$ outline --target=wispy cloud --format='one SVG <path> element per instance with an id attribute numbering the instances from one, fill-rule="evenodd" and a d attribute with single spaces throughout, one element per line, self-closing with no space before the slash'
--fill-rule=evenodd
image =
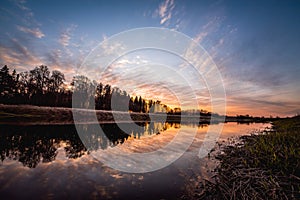
<path id="1" fill-rule="evenodd" d="M 59 43 L 63 46 L 65 47 L 69 45 L 71 39 L 72 33 L 77 27 L 77 25 L 72 24 L 72 25 L 63 31 L 62 32 L 59 39 Z"/>
<path id="2" fill-rule="evenodd" d="M 38 65 L 43 64 L 43 61 L 25 46 L 20 43 L 17 39 L 14 38 L 10 40 L 10 47 L 2 46 L 1 44 L 0 49 L 0 61 L 2 65 L 8 65 L 13 67 L 22 71 L 27 70 L 33 67 Z"/>
<path id="3" fill-rule="evenodd" d="M 17 25 L 17 29 L 25 33 L 28 33 L 32 35 L 37 38 L 40 38 L 45 37 L 45 34 L 38 28 L 31 29 L 26 27 L 20 26 Z"/>
<path id="4" fill-rule="evenodd" d="M 42 64 L 48 65 L 51 70 L 58 70 L 64 73 L 66 77 L 67 81 L 71 81 L 72 77 L 76 74 L 75 67 L 78 63 L 77 64 L 77 59 L 82 61 L 83 57 L 79 54 L 76 54 L 76 62 L 73 55 L 73 57 L 68 56 L 66 51 L 62 49 L 54 49 L 48 54 L 42 56 L 35 53 L 34 50 L 29 48 L 24 45 L 20 41 L 13 37 L 9 42 L 9 46 L 0 45 L 0 65 L 8 65 L 12 69 L 16 69 L 18 72 L 27 71 L 33 68 Z"/>
<path id="5" fill-rule="evenodd" d="M 215 17 L 211 19 L 208 22 L 200 28 L 199 32 L 194 39 L 197 43 L 203 43 L 207 37 L 208 36 L 217 30 L 220 26 L 221 20 L 219 18 Z"/>
<path id="6" fill-rule="evenodd" d="M 99 42 L 97 41 L 87 39 L 86 36 L 73 37 L 74 31 L 77 27 L 77 25 L 72 25 L 65 29 L 61 35 L 65 35 L 57 40 L 59 45 L 58 45 L 51 49 L 50 48 L 44 57 L 45 62 L 53 69 L 58 70 L 64 73 L 67 81 L 71 81 L 74 75 L 78 74 L 78 69 L 86 57 L 90 52 Z"/>
<path id="7" fill-rule="evenodd" d="M 168 23 L 168 22 L 172 17 L 172 12 L 175 6 L 174 1 L 175 0 L 166 0 L 165 2 L 161 3 L 157 11 L 161 20 L 160 19 L 160 24 L 163 25 Z"/>
<path id="8" fill-rule="evenodd" d="M 21 10 L 20 15 L 19 17 L 21 18 L 20 20 L 27 26 L 34 27 L 38 27 L 42 25 L 35 19 L 33 11 L 32 12 L 31 8 L 26 5 L 28 3 L 24 0 L 17 0 L 13 2 L 15 3 L 14 4 Z"/>
<path id="9" fill-rule="evenodd" d="M 208 31 L 202 31 L 200 32 L 199 32 L 197 36 L 194 38 L 195 42 L 200 43 L 202 42 L 209 33 Z"/>
<path id="10" fill-rule="evenodd" d="M 26 5 L 25 7 L 26 1 L 24 0 L 18 0 L 20 1 L 15 1 L 15 5 L 21 9 L 21 10 L 26 11 L 30 11 L 30 7 L 29 9 Z"/>
<path id="11" fill-rule="evenodd" d="M 71 38 L 71 37 L 67 32 L 63 32 L 65 33 L 62 33 L 60 37 L 59 42 L 62 46 L 68 46 L 69 45 L 69 41 Z"/>

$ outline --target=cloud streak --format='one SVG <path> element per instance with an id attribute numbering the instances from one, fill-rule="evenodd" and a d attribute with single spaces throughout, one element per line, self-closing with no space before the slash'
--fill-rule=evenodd
<path id="1" fill-rule="evenodd" d="M 72 25 L 65 30 L 63 31 L 62 32 L 58 41 L 61 45 L 65 47 L 68 46 L 69 46 L 72 34 L 72 33 L 77 27 L 77 25 L 73 25 L 75 24 Z"/>
<path id="2" fill-rule="evenodd" d="M 45 35 L 39 28 L 36 28 L 32 29 L 21 26 L 17 26 L 17 29 L 25 33 L 28 33 L 37 38 L 41 38 L 46 36 Z"/>
<path id="3" fill-rule="evenodd" d="M 30 11 L 30 9 L 23 4 L 26 4 L 26 1 L 25 0 L 21 0 L 19 1 L 15 1 L 16 6 L 22 10 L 25 11 Z"/>
<path id="4" fill-rule="evenodd" d="M 160 24 L 162 25 L 166 24 L 167 26 L 168 22 L 169 21 L 170 21 L 172 16 L 172 12 L 175 6 L 174 1 L 175 0 L 166 0 L 165 2 L 161 3 L 157 11 L 161 20 L 160 19 Z"/>
<path id="5" fill-rule="evenodd" d="M 43 64 L 43 61 L 25 46 L 20 43 L 16 38 L 14 38 L 10 40 L 10 45 L 14 48 L 9 48 L 5 46 L 1 45 L 0 46 L 0 61 L 2 65 L 8 65 L 8 66 L 16 68 L 18 70 L 25 71 L 33 67 L 38 65 Z"/>

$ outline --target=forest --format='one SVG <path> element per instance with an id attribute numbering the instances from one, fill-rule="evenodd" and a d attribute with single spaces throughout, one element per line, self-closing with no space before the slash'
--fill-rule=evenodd
<path id="1" fill-rule="evenodd" d="M 145 99 L 140 96 L 131 96 L 127 92 L 116 87 L 92 80 L 85 76 L 81 75 L 74 76 L 70 84 L 66 84 L 65 76 L 62 72 L 55 70 L 51 71 L 46 65 L 40 65 L 31 70 L 19 73 L 14 69 L 11 73 L 8 66 L 4 65 L 0 71 L 0 104 L 7 104 L 20 105 L 20 104 L 41 106 L 60 107 L 75 107 L 102 110 L 109 110 L 126 111 L 146 113 L 151 112 L 161 112 L 165 111 L 174 114 L 180 114 L 181 111 L 178 107 L 173 109 L 157 100 L 149 100 Z"/>

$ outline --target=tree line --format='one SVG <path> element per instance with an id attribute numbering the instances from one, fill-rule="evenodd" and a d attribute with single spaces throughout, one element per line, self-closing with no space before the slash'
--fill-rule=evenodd
<path id="1" fill-rule="evenodd" d="M 147 113 L 152 110 L 154 112 L 161 112 L 166 111 L 169 113 L 174 113 L 174 110 L 158 101 L 144 99 L 140 96 L 132 97 L 127 92 L 116 87 L 112 88 L 112 86 L 108 84 L 98 83 L 97 81 L 91 80 L 87 77 L 82 75 L 78 75 L 74 76 L 70 84 L 67 84 L 63 73 L 57 70 L 50 71 L 48 67 L 44 65 L 41 65 L 31 70 L 19 73 L 15 69 L 11 72 L 7 65 L 4 65 L 0 71 L 0 103 L 5 104 L 24 104 L 41 106 L 60 107 L 75 107 L 102 110 L 112 110 L 127 111 Z"/>

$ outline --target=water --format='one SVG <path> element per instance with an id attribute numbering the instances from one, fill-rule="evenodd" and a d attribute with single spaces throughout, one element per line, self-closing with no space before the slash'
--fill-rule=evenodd
<path id="1" fill-rule="evenodd" d="M 0 151 L 1 155 L 0 170 L 0 196 L 9 199 L 61 199 L 65 198 L 80 199 L 86 198 L 97 199 L 173 199 L 178 198 L 188 191 L 196 181 L 209 177 L 215 164 L 206 158 L 201 159 L 197 156 L 201 145 L 208 129 L 221 124 L 206 125 L 165 123 L 140 123 L 136 124 L 121 124 L 122 128 L 127 126 L 126 133 L 119 128 L 117 124 L 104 124 L 100 125 L 106 137 L 98 133 L 99 125 L 89 125 L 84 127 L 89 134 L 85 136 L 78 136 L 75 126 L 71 125 L 51 126 L 18 126 L 0 125 Z M 127 152 L 138 153 L 152 152 L 169 144 L 176 136 L 179 130 L 183 130 L 187 134 L 193 135 L 196 129 L 196 135 L 187 151 L 176 161 L 164 168 L 146 173 L 125 173 L 106 166 L 101 160 L 93 158 L 92 154 L 109 154 L 115 148 L 119 148 Z M 268 124 L 247 124 L 225 123 L 219 141 L 225 140 L 229 137 L 248 134 L 254 131 L 271 125 Z M 125 165 L 124 160 L 119 161 Z M 85 146 L 81 139 L 85 141 Z"/>

